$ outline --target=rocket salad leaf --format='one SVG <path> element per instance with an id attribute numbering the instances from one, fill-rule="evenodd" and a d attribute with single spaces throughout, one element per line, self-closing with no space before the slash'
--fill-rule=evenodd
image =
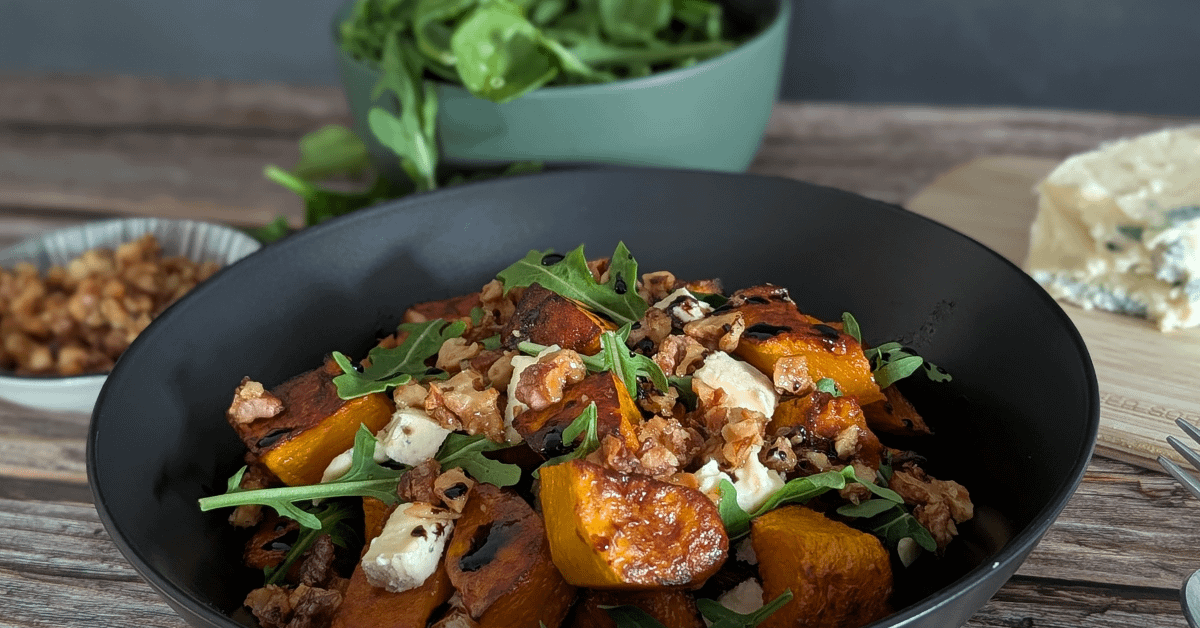
<path id="1" fill-rule="evenodd" d="M 649 306 L 636 292 L 637 263 L 623 243 L 619 243 L 611 258 L 608 281 L 603 284 L 597 283 L 588 267 L 583 244 L 564 256 L 556 256 L 552 250 L 531 251 L 523 258 L 495 275 L 503 282 L 505 293 L 515 287 L 527 287 L 535 283 L 562 296 L 572 299 L 622 325 L 629 324 L 640 320 Z"/>
<path id="2" fill-rule="evenodd" d="M 344 354 L 334 351 L 332 355 L 335 361 L 343 369 L 343 374 L 332 379 L 342 399 L 350 399 L 376 392 L 384 392 L 390 388 L 410 382 L 415 377 L 426 375 L 429 369 L 425 364 L 426 360 L 437 354 L 445 340 L 462 336 L 467 326 L 461 321 L 447 322 L 441 318 L 420 323 L 403 323 L 397 329 L 408 333 L 407 337 L 395 348 L 374 347 L 368 354 L 370 364 L 359 371 Z"/>

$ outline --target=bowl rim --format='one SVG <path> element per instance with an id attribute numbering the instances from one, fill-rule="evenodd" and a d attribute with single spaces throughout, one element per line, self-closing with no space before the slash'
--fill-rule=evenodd
<path id="1" fill-rule="evenodd" d="M 85 221 L 74 225 L 37 233 L 0 250 L 0 260 L 23 247 L 78 232 L 83 233 L 93 230 L 101 230 L 123 224 L 143 224 L 148 225 L 147 234 L 155 224 L 193 225 L 202 224 L 217 231 L 244 237 L 243 242 L 258 244 L 239 260 L 262 249 L 263 245 L 245 232 L 225 224 L 207 220 L 150 216 L 131 216 Z M 111 370 L 73 375 L 32 374 L 19 374 L 11 370 L 0 368 L 0 384 L 15 383 L 31 388 L 53 389 L 65 384 L 78 385 L 91 384 L 96 378 L 105 379 Z M 0 262 L 0 266 L 8 270 L 17 264 L 30 261 L 26 258 Z M 78 255 L 98 247 L 92 247 L 73 254 Z M 48 269 L 39 268 L 39 275 Z M 226 262 L 223 267 L 231 264 Z"/>
<path id="2" fill-rule="evenodd" d="M 657 87 L 690 79 L 716 65 L 730 62 L 748 54 L 747 50 L 761 46 L 779 30 L 785 29 L 790 21 L 793 0 L 770 0 L 776 9 L 770 20 L 753 35 L 730 50 L 686 67 L 655 73 L 642 77 L 623 79 L 605 83 L 592 83 L 576 85 L 542 86 L 510 101 L 493 104 L 500 106 L 528 99 L 533 100 L 566 97 L 592 96 L 608 92 L 624 92 Z M 381 70 L 372 63 L 357 58 L 345 51 L 340 44 L 340 25 L 351 8 L 361 0 L 346 0 L 335 12 L 331 24 L 333 39 L 332 43 L 338 58 L 344 63 L 377 75 Z M 491 102 L 474 96 L 464 86 L 439 79 L 432 81 L 438 91 L 450 95 Z"/>
<path id="3" fill-rule="evenodd" d="M 1061 513 L 1080 484 L 1094 453 L 1100 418 L 1099 388 L 1093 363 L 1083 338 L 1069 316 L 1056 301 L 1020 267 L 982 243 L 941 223 L 896 205 L 835 188 L 779 176 L 670 168 L 646 168 L 607 166 L 530 174 L 471 183 L 409 196 L 338 217 L 292 235 L 284 241 L 300 250 L 310 240 L 337 226 L 372 220 L 378 214 L 403 211 L 433 203 L 441 203 L 467 193 L 476 186 L 493 186 L 498 193 L 528 177 L 585 177 L 624 171 L 650 171 L 697 174 L 709 177 L 742 177 L 789 182 L 831 191 L 860 203 L 873 204 L 881 211 L 901 214 L 928 224 L 947 235 L 970 243 L 1019 275 L 1020 279 L 1035 289 L 1033 294 L 1061 324 L 1079 355 L 1088 393 L 1081 401 L 1087 437 L 1076 452 L 1062 452 L 1075 458 L 1070 471 L 1044 507 L 994 554 L 991 561 L 978 564 L 927 597 L 862 628 L 908 628 L 945 605 L 976 590 L 963 584 L 973 581 L 985 582 L 991 572 L 1007 573 L 1005 580 L 994 584 L 996 589 L 986 588 L 988 599 L 1006 583 Z M 237 627 L 237 622 L 201 599 L 180 588 L 153 568 L 140 552 L 127 543 L 103 500 L 97 477 L 97 459 L 94 445 L 99 428 L 100 411 L 109 392 L 107 383 L 95 404 L 89 426 L 86 456 L 86 468 L 98 515 L 114 543 L 145 580 L 177 611 L 182 608 L 213 626 Z M 211 289 L 212 284 L 202 284 L 178 301 L 173 307 L 194 299 Z"/>

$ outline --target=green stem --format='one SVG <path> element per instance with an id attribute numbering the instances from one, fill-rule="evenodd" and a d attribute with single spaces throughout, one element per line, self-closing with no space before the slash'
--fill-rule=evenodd
<path id="1" fill-rule="evenodd" d="M 681 44 L 661 49 L 631 49 L 627 48 L 582 46 L 570 49 L 582 62 L 594 66 L 640 63 L 653 64 L 688 57 L 705 57 L 723 53 L 733 48 L 728 42 L 716 41 Z"/>
<path id="2" fill-rule="evenodd" d="M 264 167 L 263 173 L 265 177 L 278 184 L 292 191 L 306 200 L 310 200 L 319 191 L 314 185 L 277 166 L 270 164 Z"/>
<path id="3" fill-rule="evenodd" d="M 375 496 L 381 492 L 394 492 L 399 480 L 398 478 L 383 478 L 371 480 L 362 480 L 313 485 L 284 487 L 233 492 L 199 499 L 199 503 L 201 511 L 251 504 L 260 504 L 269 505 L 280 502 L 295 502 L 305 500 L 334 498 L 348 496 Z"/>

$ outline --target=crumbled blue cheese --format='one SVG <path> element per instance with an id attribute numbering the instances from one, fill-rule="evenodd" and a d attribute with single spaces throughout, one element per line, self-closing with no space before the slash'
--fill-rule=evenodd
<path id="1" fill-rule="evenodd" d="M 653 305 L 653 307 L 665 311 L 680 325 L 702 319 L 713 311 L 713 307 L 697 298 L 685 288 L 680 288 L 665 297 Z"/>
<path id="2" fill-rule="evenodd" d="M 1200 325 L 1200 126 L 1162 131 L 1116 142 L 1066 160 L 1038 185 L 1039 211 L 1032 230 L 1030 252 L 1026 265 L 1029 272 L 1052 296 L 1089 309 L 1102 309 L 1150 319 L 1164 331 Z"/>
<path id="3" fill-rule="evenodd" d="M 728 609 L 743 614 L 750 614 L 764 606 L 763 595 L 763 588 L 757 579 L 751 578 L 740 583 L 730 590 L 718 597 L 717 602 Z"/>
<path id="4" fill-rule="evenodd" d="M 442 427 L 422 409 L 403 407 L 397 409 L 389 423 L 376 434 L 377 441 L 373 457 L 376 463 L 383 463 L 389 460 L 414 467 L 430 458 L 434 457 L 451 430 Z M 343 476 L 351 467 L 353 450 L 350 449 L 333 458 L 324 471 L 321 482 L 325 483 L 333 481 Z"/>
<path id="5" fill-rule="evenodd" d="M 754 445 L 745 464 L 729 473 L 721 471 L 716 460 L 710 460 L 699 468 L 694 474 L 699 484 L 698 490 L 714 498 L 719 497 L 719 485 L 721 480 L 728 480 L 737 491 L 737 504 L 743 511 L 752 512 L 761 507 L 773 494 L 784 486 L 785 480 L 781 474 L 764 466 L 759 460 L 760 445 Z"/>
<path id="6" fill-rule="evenodd" d="M 739 408 L 760 412 L 768 418 L 772 416 L 778 403 L 779 397 L 772 381 L 750 364 L 736 359 L 723 352 L 717 351 L 708 356 L 701 367 L 694 372 L 693 381 L 699 381 L 710 388 L 724 390 L 725 396 L 719 405 L 724 407 Z"/>
<path id="7" fill-rule="evenodd" d="M 380 535 L 373 539 L 361 559 L 364 574 L 371 585 L 383 588 L 391 592 L 401 592 L 421 586 L 429 576 L 435 572 L 453 528 L 453 519 L 436 515 L 439 511 L 428 504 L 413 504 L 399 506 L 389 517 Z"/>

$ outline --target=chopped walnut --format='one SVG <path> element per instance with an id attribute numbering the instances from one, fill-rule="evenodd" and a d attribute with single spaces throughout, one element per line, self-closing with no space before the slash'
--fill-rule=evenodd
<path id="1" fill-rule="evenodd" d="M 429 503 L 419 502 L 415 502 L 401 507 L 405 507 L 404 513 L 411 517 L 417 518 L 446 520 L 446 521 L 458 519 L 460 515 L 448 509 L 436 506 Z"/>
<path id="2" fill-rule="evenodd" d="M 739 310 L 720 314 L 711 315 L 699 320 L 688 323 L 684 327 L 684 333 L 693 338 L 708 349 L 729 352 L 734 351 L 740 342 L 740 338 L 746 327 L 744 316 Z"/>
<path id="3" fill-rule="evenodd" d="M 628 346 L 641 350 L 647 354 L 654 353 L 654 348 L 670 336 L 672 329 L 672 319 L 665 311 L 652 307 L 647 309 L 642 319 L 633 326 L 627 341 Z"/>
<path id="4" fill-rule="evenodd" d="M 641 410 L 663 417 L 669 417 L 673 416 L 675 407 L 678 401 L 679 393 L 674 387 L 670 387 L 666 393 L 661 393 L 655 390 L 648 392 L 644 395 L 638 397 L 637 403 Z"/>
<path id="5" fill-rule="evenodd" d="M 420 409 L 424 408 L 425 400 L 429 391 L 425 387 L 414 381 L 410 381 L 409 383 L 398 386 L 394 389 L 392 395 L 397 409 L 404 408 L 416 408 Z"/>
<path id="6" fill-rule="evenodd" d="M 957 482 L 939 480 L 928 475 L 916 465 L 906 465 L 904 469 L 895 470 L 888 486 L 902 496 L 907 504 L 914 507 L 913 514 L 932 534 L 940 549 L 944 549 L 957 533 L 956 523 L 961 523 L 973 518 L 973 506 L 967 490 Z"/>
<path id="7" fill-rule="evenodd" d="M 397 489 L 397 495 L 405 502 L 437 503 L 438 499 L 435 489 L 435 481 L 441 472 L 441 467 L 437 460 L 431 458 L 414 467 L 401 476 Z"/>
<path id="8" fill-rule="evenodd" d="M 798 460 L 798 464 L 803 465 L 813 473 L 823 472 L 832 469 L 833 465 L 827 456 L 823 453 L 809 450 L 803 452 L 803 456 Z"/>
<path id="9" fill-rule="evenodd" d="M 672 335 L 665 338 L 659 346 L 658 352 L 653 356 L 653 360 L 667 375 L 682 376 L 689 376 L 702 365 L 708 350 L 693 338 L 686 335 Z"/>
<path id="10" fill-rule="evenodd" d="M 618 473 L 642 473 L 640 461 L 626 446 L 623 438 L 608 434 L 603 437 L 599 448 L 587 456 L 586 460 L 598 464 Z"/>
<path id="11" fill-rule="evenodd" d="M 855 483 L 848 483 L 844 488 L 839 491 L 840 496 L 854 504 L 858 504 L 864 501 L 871 499 L 873 494 L 863 483 L 853 482 Z M 875 482 L 876 474 L 875 470 L 860 463 L 852 464 L 856 477 L 864 482 Z"/>
<path id="12" fill-rule="evenodd" d="M 299 571 L 300 583 L 311 587 L 325 587 L 336 574 L 332 567 L 335 557 L 335 547 L 330 535 L 322 534 L 304 554 L 300 564 Z"/>
<path id="13" fill-rule="evenodd" d="M 247 471 L 243 476 L 239 486 L 242 490 L 251 490 L 267 488 L 272 484 L 273 475 L 265 467 L 256 463 L 251 454 L 247 454 Z M 236 507 L 230 515 L 229 520 L 230 524 L 236 527 L 251 527 L 257 525 L 262 519 L 262 504 L 245 504 Z"/>
<path id="14" fill-rule="evenodd" d="M 782 394 L 801 395 L 811 392 L 815 386 L 814 382 L 808 371 L 807 360 L 806 356 L 786 356 L 779 358 L 775 363 L 772 378 L 776 391 Z"/>
<path id="15" fill-rule="evenodd" d="M 796 468 L 798 460 L 789 440 L 784 437 L 778 437 L 771 445 L 760 452 L 760 461 L 768 468 L 786 474 Z"/>
<path id="16" fill-rule="evenodd" d="M 610 264 L 610 258 L 601 258 L 587 261 L 587 266 L 593 277 L 597 283 L 605 283 L 608 278 L 608 272 Z"/>
<path id="17" fill-rule="evenodd" d="M 433 484 L 434 492 L 440 501 L 456 513 L 461 514 L 466 504 L 468 495 L 475 484 L 474 480 L 466 476 L 462 469 L 457 467 L 449 470 L 437 477 Z"/>
<path id="18" fill-rule="evenodd" d="M 238 424 L 247 424 L 262 418 L 270 418 L 278 415 L 284 410 L 282 401 L 277 397 L 266 390 L 262 384 L 247 377 L 243 377 L 242 381 L 235 391 L 231 404 L 227 411 L 227 415 L 231 422 Z"/>
<path id="19" fill-rule="evenodd" d="M 729 413 L 732 420 L 726 423 L 721 429 L 720 433 L 725 442 L 722 451 L 723 458 L 728 466 L 735 469 L 744 466 L 754 452 L 754 447 L 762 447 L 767 419 L 760 413 L 739 408 Z"/>
<path id="20" fill-rule="evenodd" d="M 850 459 L 862 449 L 862 439 L 865 434 L 864 430 L 857 425 L 849 425 L 838 433 L 834 441 L 834 449 L 839 459 L 846 460 Z"/>
<path id="21" fill-rule="evenodd" d="M 504 442 L 504 427 L 503 416 L 498 403 L 500 392 L 494 388 L 484 387 L 482 374 L 467 368 L 445 382 L 432 382 L 424 402 L 424 407 L 427 413 L 446 429 L 466 431 L 469 435 L 484 434 L 493 441 Z"/>
<path id="22" fill-rule="evenodd" d="M 587 372 L 582 359 L 577 352 L 567 349 L 562 349 L 540 357 L 537 362 L 522 371 L 514 396 L 533 410 L 541 410 L 563 399 L 563 391 L 566 386 L 577 383 L 585 377 Z"/>
<path id="23" fill-rule="evenodd" d="M 329 626 L 337 610 L 342 603 L 343 597 L 339 591 L 312 587 L 301 584 L 288 596 L 292 609 L 292 615 L 285 628 L 324 628 Z"/>
<path id="24" fill-rule="evenodd" d="M 698 490 L 700 485 L 699 481 L 693 473 L 684 472 L 680 472 L 666 477 L 660 478 L 661 480 L 684 487 Z"/>
<path id="25" fill-rule="evenodd" d="M 486 375 L 491 386 L 501 390 L 507 390 L 510 383 L 514 368 L 512 364 L 512 358 L 520 354 L 515 351 L 506 351 L 487 368 Z"/>
<path id="26" fill-rule="evenodd" d="M 275 585 L 267 585 L 261 588 L 250 591 L 244 601 L 244 605 L 249 608 L 257 619 L 262 628 L 283 628 L 291 615 L 292 609 L 289 599 L 289 589 Z"/>
<path id="27" fill-rule="evenodd" d="M 478 355 L 482 349 L 482 345 L 468 341 L 462 338 L 450 338 L 443 343 L 437 355 L 436 367 L 447 372 L 458 372 L 464 368 L 463 362 L 468 361 Z"/>
<path id="28" fill-rule="evenodd" d="M 656 416 L 649 419 L 637 427 L 637 437 L 641 445 L 638 458 L 648 474 L 658 477 L 674 474 L 681 468 L 688 466 L 699 452 L 703 444 L 700 434 L 694 429 L 683 426 L 677 419 Z"/>
<path id="29" fill-rule="evenodd" d="M 664 298 L 676 289 L 677 279 L 669 270 L 642 274 L 641 283 L 638 289 L 639 295 L 649 303 L 655 303 Z"/>
<path id="30" fill-rule="evenodd" d="M 479 295 L 479 306 L 482 313 L 478 324 L 471 327 L 464 335 L 467 340 L 477 342 L 497 334 L 509 321 L 515 311 L 515 305 L 524 291 L 523 287 L 509 290 L 505 295 L 503 284 L 498 280 L 493 280 L 483 286 Z"/>

